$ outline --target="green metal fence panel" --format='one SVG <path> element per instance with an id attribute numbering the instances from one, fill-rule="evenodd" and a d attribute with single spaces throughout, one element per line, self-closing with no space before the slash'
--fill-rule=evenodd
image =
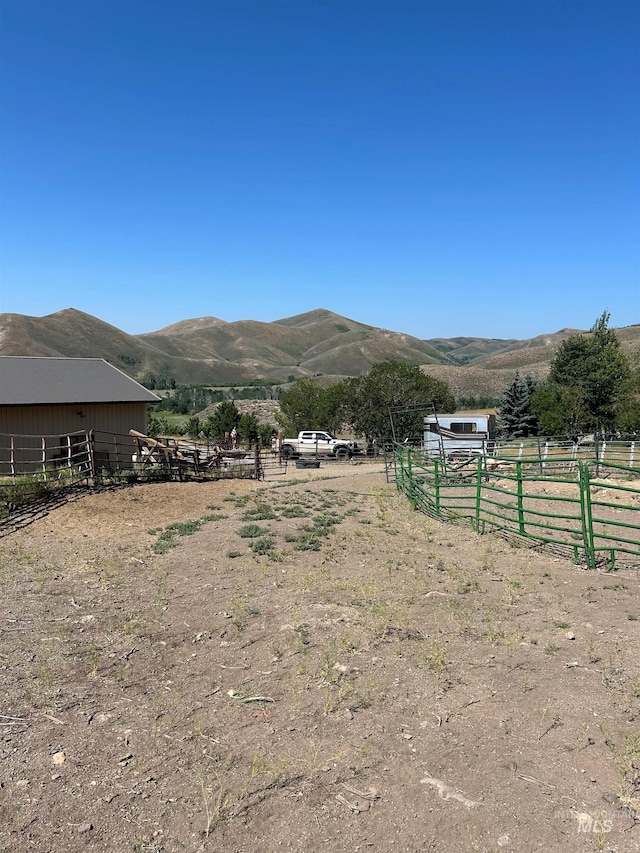
<path id="1" fill-rule="evenodd" d="M 640 468 L 630 468 L 606 462 L 596 462 L 585 465 L 585 479 L 588 485 L 589 522 L 594 554 L 602 554 L 607 556 L 612 568 L 616 560 L 634 561 L 640 557 L 640 489 L 632 477 L 640 478 Z M 592 476 L 592 472 L 599 472 L 595 480 Z"/>
<path id="2" fill-rule="evenodd" d="M 416 509 L 445 520 L 467 521 L 480 533 L 492 530 L 506 536 L 531 540 L 593 568 L 604 561 L 612 569 L 617 559 L 633 565 L 640 564 L 640 470 L 595 459 L 584 462 L 574 457 L 556 457 L 550 465 L 532 457 L 501 459 L 481 456 L 453 465 L 414 449 L 404 449 L 397 452 L 397 483 Z M 599 475 L 594 479 L 591 468 Z"/>

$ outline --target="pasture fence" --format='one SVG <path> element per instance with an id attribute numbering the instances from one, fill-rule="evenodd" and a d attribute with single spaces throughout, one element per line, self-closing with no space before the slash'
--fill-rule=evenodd
<path id="1" fill-rule="evenodd" d="M 277 454 L 259 447 L 240 448 L 173 438 L 151 439 L 138 433 L 120 434 L 92 430 L 62 436 L 0 435 L 0 519 L 5 518 L 16 511 L 39 507 L 49 499 L 57 498 L 72 489 L 97 488 L 143 482 L 230 479 L 234 478 L 263 479 L 285 473 L 287 465 Z"/>
<path id="2" fill-rule="evenodd" d="M 609 461 L 601 454 L 596 458 L 581 459 L 574 454 L 563 456 L 557 451 L 543 455 L 531 452 L 492 456 L 480 455 L 457 461 L 434 458 L 417 449 L 397 446 L 393 454 L 393 471 L 396 485 L 408 498 L 415 508 L 433 517 L 449 521 L 470 523 L 478 533 L 495 532 L 513 541 L 550 549 L 594 569 L 604 566 L 610 571 L 617 564 L 640 566 L 640 467 Z"/>
<path id="3" fill-rule="evenodd" d="M 640 441 L 609 439 L 597 433 L 589 436 L 581 436 L 574 439 L 548 438 L 538 437 L 526 439 L 510 439 L 496 440 L 492 456 L 505 460 L 516 458 L 524 460 L 534 460 L 542 473 L 547 469 L 560 469 L 570 472 L 576 472 L 580 461 L 591 463 L 597 470 L 600 462 L 630 468 L 640 465 Z"/>

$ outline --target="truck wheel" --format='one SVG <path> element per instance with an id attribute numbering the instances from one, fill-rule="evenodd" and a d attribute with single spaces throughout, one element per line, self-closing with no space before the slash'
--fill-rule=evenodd
<path id="1" fill-rule="evenodd" d="M 292 446 L 288 445 L 283 445 L 282 450 L 282 456 L 284 460 L 288 460 L 292 458 L 294 454 L 294 450 Z"/>
<path id="2" fill-rule="evenodd" d="M 344 447 L 338 447 L 335 452 L 335 456 L 337 459 L 344 460 L 348 458 L 350 454 L 348 448 Z"/>

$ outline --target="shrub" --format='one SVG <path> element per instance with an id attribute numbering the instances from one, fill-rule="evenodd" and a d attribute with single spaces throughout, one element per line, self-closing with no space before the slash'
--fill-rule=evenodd
<path id="1" fill-rule="evenodd" d="M 242 538 L 256 538 L 268 533 L 268 529 L 255 524 L 247 524 L 238 529 L 237 533 Z"/>

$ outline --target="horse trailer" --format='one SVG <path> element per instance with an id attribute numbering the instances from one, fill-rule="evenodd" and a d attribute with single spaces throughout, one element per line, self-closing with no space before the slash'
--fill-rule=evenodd
<path id="1" fill-rule="evenodd" d="M 463 414 L 453 414 L 431 415 L 424 418 L 424 449 L 428 455 L 443 458 L 467 458 L 472 456 L 492 453 L 495 447 L 496 429 L 496 418 L 494 414 L 467 413 Z"/>

